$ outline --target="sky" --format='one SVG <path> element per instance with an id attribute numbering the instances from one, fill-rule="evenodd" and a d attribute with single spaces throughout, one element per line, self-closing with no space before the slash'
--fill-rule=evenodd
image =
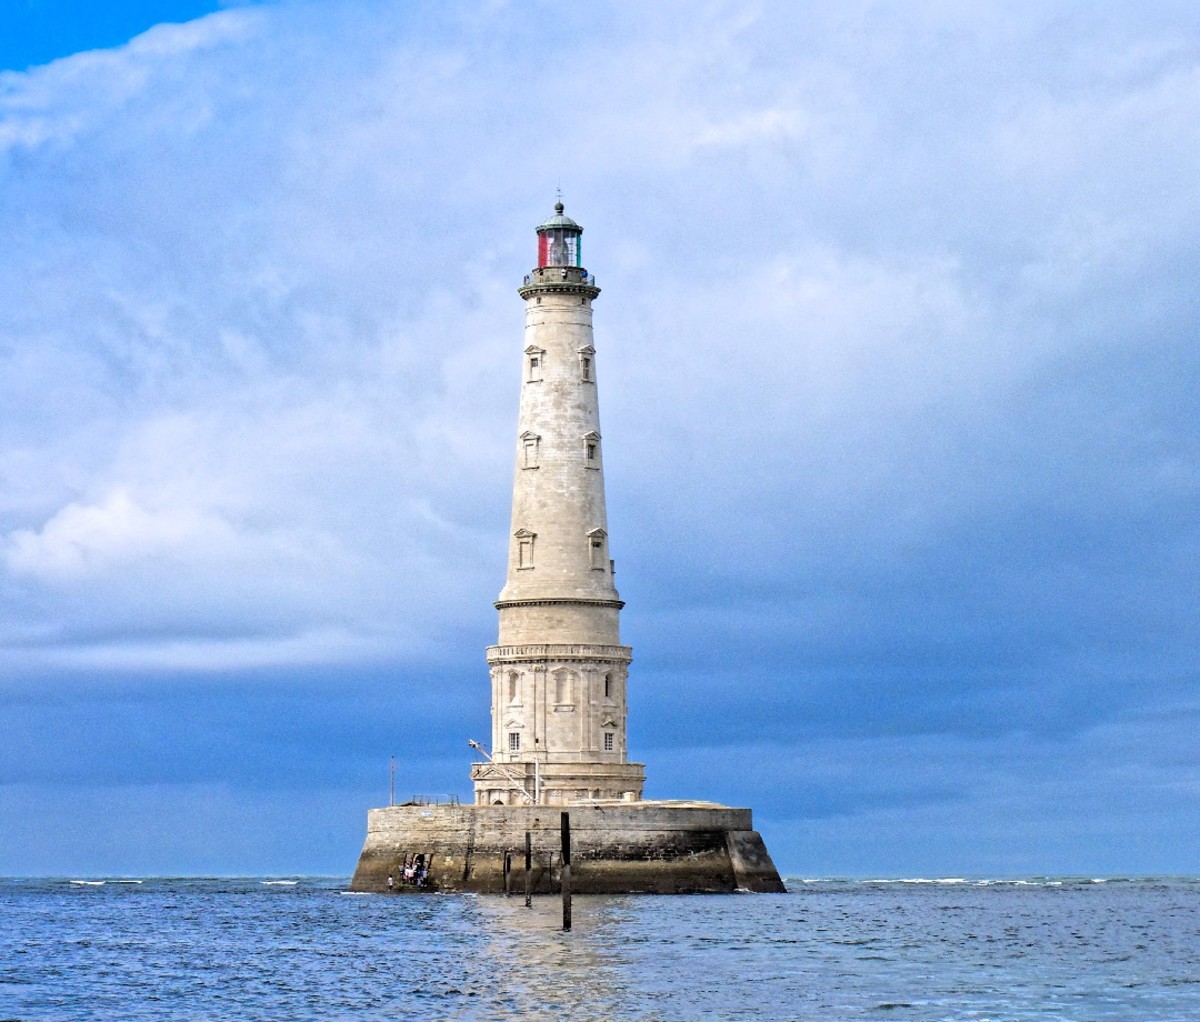
<path id="1" fill-rule="evenodd" d="M 1200 431 L 1197 260 L 1200 253 L 1200 8 L 1188 3 L 665 3 L 134 2 L 106 5 L 16 0 L 0 19 L 0 483 L 0 875 L 350 874 L 395 755 L 398 794 L 469 794 L 467 739 L 489 736 L 486 649 L 504 574 L 523 318 L 516 287 L 536 259 L 534 230 L 561 191 L 602 292 L 594 312 L 611 535 L 632 664 L 629 750 L 647 769 L 646 796 L 706 798 L 749 807 L 779 866 L 789 876 L 946 876 L 1200 872 Z"/>

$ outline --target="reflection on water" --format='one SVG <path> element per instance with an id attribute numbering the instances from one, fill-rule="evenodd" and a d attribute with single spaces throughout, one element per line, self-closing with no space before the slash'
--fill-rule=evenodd
<path id="1" fill-rule="evenodd" d="M 561 932 L 562 904 L 560 897 L 533 898 L 532 907 L 525 908 L 523 895 L 510 898 L 480 898 L 471 900 L 467 911 L 485 940 L 470 966 L 476 977 L 491 986 L 486 996 L 489 1014 L 534 1017 L 542 1013 L 550 1017 L 571 1017 L 582 1003 L 598 1018 L 619 1018 L 627 1014 L 629 995 L 620 958 L 620 941 L 612 941 L 613 934 L 620 931 L 624 899 L 577 897 L 573 899 L 572 930 L 568 933 Z"/>

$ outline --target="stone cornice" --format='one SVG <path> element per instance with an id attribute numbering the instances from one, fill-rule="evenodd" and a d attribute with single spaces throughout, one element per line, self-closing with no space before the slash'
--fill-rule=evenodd
<path id="1" fill-rule="evenodd" d="M 524 285 L 517 290 L 522 299 L 527 299 L 537 294 L 558 293 L 578 294 L 593 299 L 599 295 L 601 289 L 595 286 L 566 280 L 567 281 L 541 281 Z"/>
<path id="2" fill-rule="evenodd" d="M 619 610 L 625 606 L 624 601 L 565 597 L 560 598 L 550 597 L 537 598 L 498 600 L 493 605 L 499 610 L 516 607 L 550 606 L 563 605 L 576 605 L 612 608 Z"/>
<path id="3" fill-rule="evenodd" d="M 552 644 L 530 644 L 491 646 L 487 648 L 487 660 L 488 664 L 542 661 L 577 660 L 595 660 L 628 663 L 632 661 L 632 648 L 624 646 L 592 644 Z"/>

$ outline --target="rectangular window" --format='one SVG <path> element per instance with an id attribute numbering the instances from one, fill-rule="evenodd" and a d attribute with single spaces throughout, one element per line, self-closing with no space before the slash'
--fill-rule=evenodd
<path id="1" fill-rule="evenodd" d="M 599 471 L 601 459 L 600 446 L 600 435 L 593 430 L 581 438 L 584 440 L 585 467 L 591 470 Z"/>
<path id="2" fill-rule="evenodd" d="M 604 752 L 610 752 L 614 751 L 615 739 L 614 733 L 610 732 L 604 732 Z"/>
<path id="3" fill-rule="evenodd" d="M 520 751 L 520 732 L 511 732 L 508 736 L 508 748 L 510 753 L 515 753 Z"/>
<path id="4" fill-rule="evenodd" d="M 542 356 L 545 352 L 541 349 L 533 347 L 526 349 L 527 361 L 527 382 L 539 382 L 542 378 Z"/>
<path id="5" fill-rule="evenodd" d="M 534 565 L 534 536 L 530 533 L 525 535 L 518 535 L 517 539 L 518 543 L 517 554 L 517 566 L 518 570 L 525 570 L 532 569 Z"/>
<path id="6" fill-rule="evenodd" d="M 604 570 L 608 565 L 606 554 L 606 533 L 601 529 L 594 529 L 588 534 L 590 561 L 590 565 L 593 570 Z"/>

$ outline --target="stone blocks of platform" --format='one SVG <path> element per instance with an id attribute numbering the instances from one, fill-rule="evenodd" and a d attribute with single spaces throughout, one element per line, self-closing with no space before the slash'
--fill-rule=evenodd
<path id="1" fill-rule="evenodd" d="M 616 802 L 561 807 L 532 806 L 404 805 L 369 810 L 367 837 L 350 889 L 360 891 L 388 891 L 387 876 L 400 877 L 404 863 L 419 855 L 428 866 L 427 883 L 419 889 L 397 884 L 395 890 L 492 893 L 523 893 L 525 832 L 531 833 L 533 893 L 557 892 L 561 865 L 560 812 L 570 812 L 572 839 L 572 885 L 577 894 L 781 892 L 786 890 L 760 836 L 753 829 L 750 810 L 706 803 Z"/>

